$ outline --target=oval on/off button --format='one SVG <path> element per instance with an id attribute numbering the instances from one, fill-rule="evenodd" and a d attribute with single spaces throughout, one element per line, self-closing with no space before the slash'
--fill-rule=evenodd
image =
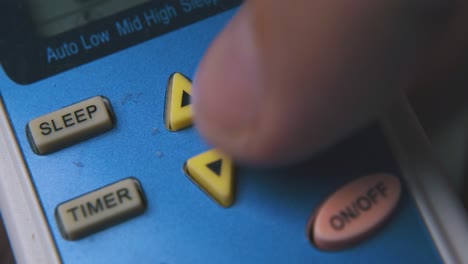
<path id="1" fill-rule="evenodd" d="M 373 174 L 359 178 L 347 184 L 339 189 L 323 202 L 308 221 L 307 230 L 307 234 L 312 243 L 317 247 L 323 250 L 340 250 L 354 245 L 364 239 L 383 224 L 390 216 L 396 207 L 401 195 L 401 185 L 398 178 L 389 174 L 382 173 L 378 174 Z"/>

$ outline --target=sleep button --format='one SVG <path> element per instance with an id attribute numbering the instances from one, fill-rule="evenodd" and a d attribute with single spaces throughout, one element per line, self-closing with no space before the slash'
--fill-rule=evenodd
<path id="1" fill-rule="evenodd" d="M 47 154 L 97 135 L 109 130 L 113 128 L 115 122 L 111 106 L 107 98 L 100 96 L 96 96 L 66 107 L 34 119 L 29 122 L 26 128 L 27 136 L 32 149 L 37 154 Z"/>
<path id="2" fill-rule="evenodd" d="M 83 237 L 116 224 L 143 213 L 146 209 L 146 205 L 143 192 L 141 186 L 137 180 L 131 177 L 83 195 L 58 205 L 55 211 L 55 217 L 61 233 L 64 238 L 68 240 L 76 240 Z"/>

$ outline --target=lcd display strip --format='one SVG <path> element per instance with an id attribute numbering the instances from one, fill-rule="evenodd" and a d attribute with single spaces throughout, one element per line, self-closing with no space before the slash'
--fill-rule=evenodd
<path id="1" fill-rule="evenodd" d="M 177 0 L 175 1 L 151 1 L 123 11 L 120 5 L 115 11 L 119 13 L 113 15 L 105 14 L 90 16 L 90 22 L 78 21 L 74 24 L 70 22 L 63 22 L 66 14 L 82 19 L 86 14 L 90 14 L 92 10 L 99 10 L 97 3 L 93 4 L 95 9 L 83 9 L 69 13 L 65 12 L 54 14 L 42 13 L 29 20 L 36 21 L 36 26 L 32 26 L 30 30 L 23 39 L 28 40 L 11 46 L 2 62 L 5 71 L 13 81 L 22 84 L 28 84 L 64 71 L 139 43 L 209 17 L 237 6 L 243 1 L 237 0 Z M 54 35 L 56 33 L 68 29 L 68 31 Z M 79 0 L 85 2 L 98 2 L 87 0 Z"/>
<path id="2" fill-rule="evenodd" d="M 93 22 L 144 3 L 150 0 L 134 0 L 130 1 L 126 0 L 43 0 L 39 1 L 35 0 L 27 0 L 28 12 L 34 25 L 35 31 L 42 36 L 49 37 Z"/>

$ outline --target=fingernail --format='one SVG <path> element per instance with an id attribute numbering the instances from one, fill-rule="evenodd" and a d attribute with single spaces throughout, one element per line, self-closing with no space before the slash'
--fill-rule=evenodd
<path id="1" fill-rule="evenodd" d="M 193 104 L 195 125 L 204 137 L 211 143 L 229 149 L 246 135 L 257 120 L 262 92 L 259 83 L 259 77 L 257 55 L 250 21 L 245 9 L 241 8 L 239 12 L 216 39 L 208 50 L 199 67 L 195 76 L 193 88 Z"/>

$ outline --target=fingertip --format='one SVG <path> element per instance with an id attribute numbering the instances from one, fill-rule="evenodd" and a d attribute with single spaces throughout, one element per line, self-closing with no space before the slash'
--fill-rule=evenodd
<path id="1" fill-rule="evenodd" d="M 387 73 L 388 65 L 393 65 L 394 58 L 379 55 L 389 53 L 387 49 L 371 41 L 365 41 L 367 24 L 361 21 L 361 12 L 339 12 L 324 2 L 324 9 L 330 16 L 320 13 L 317 20 L 312 20 L 307 26 L 296 21 L 308 21 L 310 13 L 302 8 L 299 16 L 295 10 L 284 10 L 280 2 L 270 3 L 266 1 L 247 1 L 210 47 L 201 62 L 194 79 L 193 94 L 194 124 L 206 142 L 238 160 L 257 165 L 283 165 L 301 161 L 331 145 L 376 117 L 376 113 L 388 102 L 388 92 L 399 80 L 402 69 L 398 68 L 396 77 Z M 352 36 L 355 42 L 349 43 L 348 38 L 353 29 L 363 37 Z M 287 21 L 277 21 L 278 14 L 288 17 Z M 374 17 L 372 11 L 364 21 Z M 400 49 L 391 46 L 389 51 Z M 304 1 L 305 7 L 311 3 Z M 323 29 L 322 24 L 329 25 Z"/>
<path id="2" fill-rule="evenodd" d="M 239 11 L 215 40 L 207 51 L 196 72 L 193 84 L 193 101 L 194 123 L 201 134 L 210 144 L 225 150 L 232 155 L 236 155 L 239 146 L 245 143 L 246 137 L 257 118 L 260 105 L 257 100 L 261 95 L 262 86 L 258 84 L 259 80 L 254 37 L 250 25 L 250 20 L 248 12 L 244 6 Z"/>

